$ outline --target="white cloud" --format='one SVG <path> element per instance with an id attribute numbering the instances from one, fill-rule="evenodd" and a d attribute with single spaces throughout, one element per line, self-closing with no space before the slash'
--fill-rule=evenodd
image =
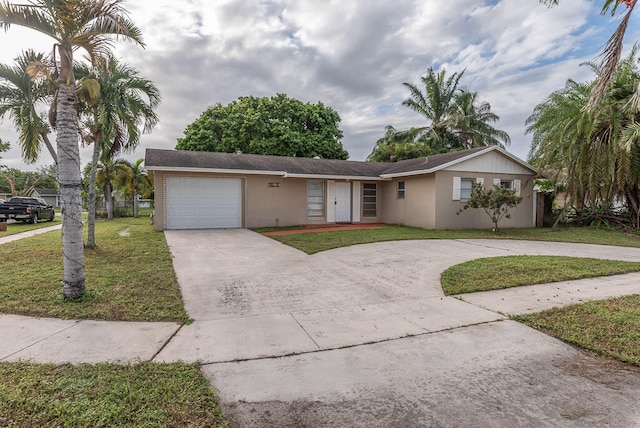
<path id="1" fill-rule="evenodd" d="M 599 16 L 595 2 L 562 1 L 560 6 L 549 9 L 535 1 L 450 0 L 445 2 L 417 0 L 329 0 L 322 2 L 286 0 L 249 0 L 203 1 L 136 0 L 125 3 L 131 18 L 141 28 L 147 46 L 144 50 L 134 45 L 118 43 L 117 55 L 157 84 L 164 97 L 159 111 L 160 125 L 152 134 L 142 136 L 140 149 L 128 158 L 141 158 L 146 147 L 173 148 L 187 125 L 198 117 L 207 107 L 219 102 L 227 103 L 243 95 L 269 96 L 279 92 L 306 101 L 323 103 L 335 109 L 342 117 L 343 143 L 353 159 L 363 160 L 387 125 L 402 127 L 421 124 L 421 118 L 401 105 L 407 94 L 401 82 L 416 82 L 428 67 L 446 67 L 449 72 L 466 70 L 462 83 L 489 102 L 502 119 L 497 126 L 511 133 L 515 155 L 526 157 L 530 138 L 524 135 L 524 121 L 536 104 L 570 77 L 582 79 L 589 75 L 577 65 L 582 61 L 592 59 L 610 34 L 609 18 Z M 51 50 L 52 41 L 13 26 L 8 32 L 0 35 L 0 62 L 9 63 L 20 50 L 33 46 L 40 50 Z M 8 117 L 0 125 L 0 139 L 16 142 Z M 22 168 L 19 151 L 13 148 L 0 162 Z M 633 22 L 628 34 L 638 36 L 638 26 Z M 49 163 L 48 155 L 43 151 L 41 163 Z M 84 162 L 89 158 L 89 150 L 82 150 Z"/>

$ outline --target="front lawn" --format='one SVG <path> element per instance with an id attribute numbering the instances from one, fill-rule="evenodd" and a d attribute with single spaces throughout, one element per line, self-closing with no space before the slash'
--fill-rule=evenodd
<path id="1" fill-rule="evenodd" d="M 25 223 L 20 222 L 12 223 L 7 223 L 7 230 L 3 232 L 0 232 L 0 238 L 16 234 L 33 230 L 38 229 L 59 225 L 61 224 L 61 217 L 56 216 L 53 221 L 41 221 L 35 224 Z"/>
<path id="2" fill-rule="evenodd" d="M 502 289 L 512 287 L 605 276 L 640 271 L 640 262 L 632 262 L 559 256 L 503 256 L 478 259 L 452 266 L 442 273 L 441 280 L 443 291 L 448 295 Z"/>
<path id="3" fill-rule="evenodd" d="M 640 366 L 640 295 L 633 295 L 605 300 L 589 302 L 560 308 L 556 308 L 536 314 L 519 315 L 514 319 L 552 336 L 595 352 L 602 355 Z"/>
<path id="4" fill-rule="evenodd" d="M 502 239 L 568 242 L 640 247 L 640 235 L 625 233 L 621 231 L 594 227 L 525 228 L 509 229 L 501 229 L 498 233 L 490 230 L 451 230 L 439 231 L 422 229 L 396 225 L 384 225 L 379 229 L 348 230 L 333 232 L 303 233 L 297 234 L 268 236 L 271 238 L 310 254 L 346 246 L 368 243 L 399 240 L 424 239 Z M 268 229 L 254 229 L 258 232 L 273 231 L 273 227 Z M 292 228 L 281 228 L 285 230 Z"/>
<path id="5" fill-rule="evenodd" d="M 214 395 L 198 367 L 181 363 L 169 364 L 143 363 L 123 366 L 112 364 L 84 365 L 40 365 L 24 363 L 0 363 L 0 427 L 130 427 L 134 426 L 159 427 L 227 427 Z"/>
<path id="6" fill-rule="evenodd" d="M 85 270 L 87 289 L 87 295 L 78 301 L 67 301 L 62 298 L 63 269 L 60 231 L 55 231 L 6 244 L 0 246 L 0 259 L 4 262 L 0 279 L 0 313 L 62 318 L 133 321 L 171 321 L 184 322 L 188 318 L 183 306 L 179 288 L 171 263 L 171 256 L 163 234 L 155 231 L 147 218 L 127 218 L 110 221 L 103 220 L 96 223 L 96 241 L 99 248 L 85 251 Z"/>

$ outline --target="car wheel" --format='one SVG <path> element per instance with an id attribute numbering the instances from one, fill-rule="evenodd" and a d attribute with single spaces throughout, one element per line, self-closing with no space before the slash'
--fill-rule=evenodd
<path id="1" fill-rule="evenodd" d="M 34 213 L 31 219 L 31 223 L 34 224 L 36 224 L 38 220 L 38 214 L 36 213 Z"/>
<path id="2" fill-rule="evenodd" d="M 53 221 L 55 217 L 55 212 L 52 212 L 50 218 L 49 217 L 48 221 Z"/>

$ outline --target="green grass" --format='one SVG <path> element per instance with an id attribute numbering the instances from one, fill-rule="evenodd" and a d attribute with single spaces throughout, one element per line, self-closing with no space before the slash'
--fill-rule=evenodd
<path id="1" fill-rule="evenodd" d="M 529 228 L 503 229 L 498 232 L 493 232 L 489 230 L 471 230 L 439 231 L 422 229 L 396 225 L 385 225 L 379 229 L 348 230 L 333 232 L 305 233 L 298 234 L 269 236 L 271 238 L 310 254 L 341 247 L 360 244 L 386 241 L 420 239 L 510 239 L 544 241 L 585 243 L 636 247 L 640 247 L 640 235 L 626 233 L 616 230 L 592 227 L 544 228 Z M 259 232 L 278 230 L 286 230 L 292 228 L 255 229 Z"/>
<path id="2" fill-rule="evenodd" d="M 198 367 L 185 364 L 161 364 L 143 363 L 125 366 L 110 364 L 88 365 L 41 365 L 22 363 L 0 363 L 0 427 L 129 427 L 134 426 L 157 427 L 227 427 L 214 395 Z"/>
<path id="3" fill-rule="evenodd" d="M 0 238 L 11 235 L 52 226 L 61 225 L 61 217 L 57 217 L 52 221 L 41 221 L 36 224 L 24 223 L 19 222 L 15 223 L 7 223 L 7 231 L 0 232 Z"/>
<path id="4" fill-rule="evenodd" d="M 462 263 L 451 267 L 444 271 L 441 276 L 442 290 L 448 295 L 502 289 L 512 287 L 596 277 L 640 271 L 640 262 L 631 262 L 559 256 L 504 256 L 478 259 Z"/>
<path id="5" fill-rule="evenodd" d="M 3 268 L 0 277 L 0 313 L 79 319 L 137 321 L 172 321 L 183 322 L 187 320 L 178 284 L 171 263 L 171 256 L 163 234 L 154 230 L 147 218 L 127 218 L 110 221 L 98 221 L 96 225 L 96 241 L 99 248 L 85 251 L 85 270 L 87 295 L 76 302 L 62 299 L 62 281 L 63 273 L 60 230 L 5 244 L 0 246 L 0 258 Z"/>
<path id="6" fill-rule="evenodd" d="M 625 362 L 640 366 L 640 295 L 634 295 L 604 300 L 591 302 L 548 310 L 537 314 L 531 314 L 514 317 L 514 319 L 552 336 L 595 352 L 601 355 L 614 358 Z"/>

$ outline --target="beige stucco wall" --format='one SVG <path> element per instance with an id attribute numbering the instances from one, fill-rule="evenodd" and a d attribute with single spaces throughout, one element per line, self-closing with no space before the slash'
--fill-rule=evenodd
<path id="1" fill-rule="evenodd" d="M 406 177 L 381 183 L 382 193 L 381 197 L 382 205 L 382 221 L 386 223 L 398 224 L 429 229 L 435 228 L 435 218 L 436 210 L 434 197 L 436 181 L 433 175 L 423 176 Z M 405 181 L 405 199 L 397 199 L 397 185 L 398 181 Z"/>
<path id="2" fill-rule="evenodd" d="M 247 176 L 246 184 L 246 202 L 244 206 L 246 222 L 246 227 L 292 226 L 307 223 L 306 203 L 307 199 L 307 180 L 303 179 L 268 176 Z M 278 183 L 279 187 L 269 187 L 269 183 Z"/>
<path id="3" fill-rule="evenodd" d="M 166 195 L 165 186 L 166 178 L 170 176 L 222 178 L 242 178 L 243 198 L 242 204 L 243 210 L 243 227 L 289 226 L 309 223 L 314 221 L 325 222 L 325 217 L 307 218 L 307 179 L 293 178 L 286 178 L 279 176 L 257 175 L 226 175 L 202 173 L 154 171 L 154 183 L 155 204 L 154 213 L 154 226 L 156 230 L 163 230 L 166 226 L 166 208 L 165 201 Z"/>
<path id="4" fill-rule="evenodd" d="M 456 214 L 464 205 L 464 201 L 453 201 L 453 177 L 470 178 L 484 177 L 485 185 L 492 186 L 494 178 L 498 178 L 521 181 L 521 193 L 523 200 L 519 206 L 511 211 L 512 218 L 502 220 L 499 227 L 532 227 L 534 222 L 533 174 L 472 172 L 459 170 L 453 171 L 444 170 L 428 175 L 404 177 L 378 183 L 377 218 L 362 218 L 362 203 L 356 205 L 360 212 L 360 222 L 380 222 L 432 229 L 490 228 L 492 224 L 486 214 L 481 210 L 467 210 L 457 215 Z M 327 221 L 327 211 L 333 207 L 328 190 L 328 181 L 325 179 L 325 212 L 323 217 L 307 218 L 307 178 L 286 178 L 279 176 L 253 175 L 218 175 L 220 174 L 153 171 L 155 188 L 155 215 L 154 222 L 156 230 L 162 230 L 166 227 L 165 214 L 165 180 L 167 176 L 210 177 L 223 177 L 242 178 L 243 194 L 243 227 L 290 226 L 317 222 L 322 223 Z M 397 181 L 405 181 L 405 199 L 397 200 Z M 362 182 L 354 182 L 352 185 L 361 187 L 358 196 L 362 198 Z"/>
<path id="5" fill-rule="evenodd" d="M 425 176 L 421 176 L 397 178 L 381 184 L 382 221 L 386 223 L 403 225 L 428 229 L 439 229 L 492 228 L 493 225 L 484 211 L 471 209 L 456 214 L 464 205 L 466 201 L 453 201 L 453 177 L 470 178 L 484 178 L 485 186 L 492 186 L 494 178 L 499 178 L 507 180 L 520 180 L 522 201 L 516 208 L 510 211 L 511 219 L 504 219 L 499 223 L 500 227 L 532 227 L 534 223 L 533 198 L 533 175 L 521 174 L 504 174 L 452 171 L 444 170 Z M 396 197 L 397 181 L 405 181 L 405 199 L 400 200 Z"/>
<path id="6" fill-rule="evenodd" d="M 520 180 L 522 201 L 518 206 L 510 211 L 512 218 L 500 220 L 499 227 L 534 227 L 533 194 L 533 175 L 517 174 L 502 174 L 456 171 L 440 171 L 435 174 L 437 192 L 436 197 L 437 201 L 435 229 L 477 229 L 492 228 L 493 225 L 488 216 L 482 209 L 469 209 L 462 212 L 458 215 L 455 214 L 465 205 L 465 201 L 453 201 L 453 177 L 469 178 L 473 179 L 484 178 L 484 186 L 489 187 L 493 186 L 494 177 L 506 180 Z"/>

